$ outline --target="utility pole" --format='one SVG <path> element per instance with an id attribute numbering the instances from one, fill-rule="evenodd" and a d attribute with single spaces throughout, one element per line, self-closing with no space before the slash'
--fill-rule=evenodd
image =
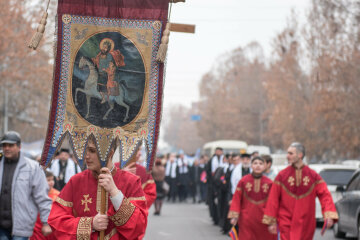
<path id="1" fill-rule="evenodd" d="M 6 88 L 5 91 L 4 97 L 5 95 L 4 104 L 4 119 L 3 134 L 5 134 L 8 130 L 8 92 Z"/>

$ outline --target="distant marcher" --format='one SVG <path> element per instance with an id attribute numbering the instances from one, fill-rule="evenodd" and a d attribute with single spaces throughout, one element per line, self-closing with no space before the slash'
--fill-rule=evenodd
<path id="1" fill-rule="evenodd" d="M 29 238 L 33 233 L 34 225 L 37 217 L 37 213 L 40 212 L 40 218 L 43 225 L 41 229 L 42 233 L 46 236 L 52 232 L 50 227 L 47 222 L 51 207 L 52 202 L 47 193 L 48 187 L 44 172 L 36 161 L 27 158 L 20 152 L 21 144 L 21 138 L 18 132 L 13 131 L 9 131 L 2 137 L 1 142 L 3 150 L 3 155 L 0 159 L 0 240 L 24 240 Z"/>
<path id="2" fill-rule="evenodd" d="M 263 219 L 263 223 L 268 224 L 268 228 L 271 233 L 275 234 L 279 231 L 282 240 L 308 240 L 313 239 L 316 224 L 315 217 L 315 198 L 318 197 L 322 207 L 322 212 L 328 228 L 332 227 L 334 220 L 338 219 L 338 215 L 330 193 L 325 182 L 318 173 L 311 169 L 302 162 L 305 155 L 305 148 L 302 144 L 295 142 L 289 146 L 287 154 L 287 159 L 290 165 L 279 173 L 276 177 L 274 183 L 270 192 Z"/>
<path id="3" fill-rule="evenodd" d="M 262 157 L 265 161 L 266 168 L 264 172 L 264 175 L 271 179 L 272 180 L 274 180 L 276 176 L 276 174 L 274 170 L 273 171 L 272 166 L 273 160 L 270 155 L 263 155 Z"/>
<path id="4" fill-rule="evenodd" d="M 260 157 L 253 157 L 251 163 L 252 173 L 243 177 L 238 184 L 232 200 L 228 216 L 231 220 L 231 224 L 234 225 L 238 224 L 239 229 L 238 231 L 238 235 L 241 239 L 252 240 L 258 240 L 262 239 L 271 240 L 275 240 L 277 236 L 269 233 L 266 225 L 262 223 L 262 218 L 264 213 L 264 209 L 272 184 L 271 180 L 262 174 L 265 168 L 265 161 Z"/>
<path id="5" fill-rule="evenodd" d="M 177 188 L 180 202 L 186 201 L 188 195 L 189 175 L 189 165 L 188 161 L 185 157 L 183 152 L 181 152 L 178 157 L 177 160 Z"/>
<path id="6" fill-rule="evenodd" d="M 219 218 L 219 211 L 218 207 L 217 198 L 218 189 L 216 186 L 215 181 L 214 179 L 216 170 L 220 167 L 223 167 L 224 162 L 223 161 L 224 156 L 223 154 L 223 150 L 220 146 L 215 149 L 215 153 L 208 163 L 207 166 L 207 178 L 208 190 L 207 201 L 209 206 L 210 216 L 211 216 L 214 223 L 214 224 L 218 224 Z"/>
<path id="7" fill-rule="evenodd" d="M 40 219 L 40 215 L 38 214 L 37 220 L 35 225 L 33 234 L 30 238 L 30 240 L 53 240 L 57 239 L 55 238 L 53 233 L 45 237 L 41 230 L 43 225 Z M 48 196 L 54 201 L 60 193 L 59 191 L 54 188 L 55 182 L 54 176 L 52 172 L 48 171 L 45 171 L 46 178 L 49 188 Z"/>
<path id="8" fill-rule="evenodd" d="M 194 203 L 196 203 L 197 199 L 197 195 L 200 182 L 200 177 L 201 169 L 199 166 L 199 160 L 197 159 L 196 158 L 191 167 L 189 167 L 189 190 Z"/>
<path id="9" fill-rule="evenodd" d="M 206 167 L 207 157 L 206 155 L 202 155 L 199 161 L 199 170 L 200 174 L 199 179 L 200 177 L 199 186 L 199 203 L 204 202 L 206 201 L 207 193 L 207 175 L 205 167 Z"/>
<path id="10" fill-rule="evenodd" d="M 81 172 L 81 170 L 79 166 L 70 158 L 70 151 L 67 149 L 62 148 L 58 154 L 58 158 L 53 161 L 49 170 L 54 174 L 55 178 L 55 188 L 60 191 L 62 190 L 62 189 L 72 176 L 80 172 Z"/>
<path id="11" fill-rule="evenodd" d="M 244 153 L 240 155 L 240 160 L 238 156 L 235 157 L 235 164 L 234 162 L 235 167 L 232 172 L 231 175 L 230 182 L 231 180 L 231 191 L 233 195 L 234 193 L 237 185 L 241 178 L 248 174 L 250 174 L 252 170 L 251 169 L 251 155 L 246 153 Z"/>
<path id="12" fill-rule="evenodd" d="M 164 181 L 165 177 L 165 169 L 163 165 L 162 164 L 160 159 L 155 160 L 155 164 L 152 170 L 152 175 L 155 181 L 156 187 L 156 191 L 155 210 L 154 215 L 160 215 L 163 202 L 163 200 L 165 197 L 167 193 L 165 187 L 164 189 L 164 184 L 168 184 Z"/>
<path id="13" fill-rule="evenodd" d="M 170 189 L 168 195 L 168 200 L 172 200 L 174 202 L 176 201 L 177 189 L 177 169 L 176 154 L 174 153 L 170 153 L 169 156 L 166 166 L 165 173 L 167 181 L 170 186 Z"/>

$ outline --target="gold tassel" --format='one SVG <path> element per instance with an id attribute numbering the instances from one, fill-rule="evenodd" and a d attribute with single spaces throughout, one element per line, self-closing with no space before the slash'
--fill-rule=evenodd
<path id="1" fill-rule="evenodd" d="M 164 31 L 163 30 L 163 35 L 161 39 L 161 44 L 160 44 L 156 58 L 156 62 L 157 61 L 161 63 L 163 63 L 165 62 L 168 46 L 170 31 L 170 29 L 171 23 L 168 22 Z"/>
<path id="2" fill-rule="evenodd" d="M 36 50 L 39 45 L 40 42 L 43 36 L 47 22 L 48 13 L 47 12 L 49 6 L 50 0 L 48 0 L 47 6 L 45 11 L 40 22 L 36 32 L 33 36 L 28 46 L 28 47 L 34 49 L 32 50 Z"/>

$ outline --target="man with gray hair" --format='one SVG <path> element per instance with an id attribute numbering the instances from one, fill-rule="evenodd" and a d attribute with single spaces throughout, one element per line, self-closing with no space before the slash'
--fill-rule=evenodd
<path id="1" fill-rule="evenodd" d="M 279 173 L 276 177 L 271 189 L 262 222 L 270 226 L 268 228 L 271 233 L 275 234 L 279 231 L 282 240 L 302 240 L 313 239 L 316 224 L 315 219 L 315 198 L 318 197 L 321 204 L 326 227 L 330 228 L 338 217 L 334 203 L 325 183 L 321 176 L 304 164 L 303 160 L 305 155 L 305 148 L 301 143 L 295 142 L 289 146 L 287 153 L 287 160 L 290 165 Z"/>
<path id="2" fill-rule="evenodd" d="M 51 229 L 47 222 L 51 207 L 52 201 L 48 196 L 48 186 L 45 175 L 38 163 L 23 156 L 20 151 L 21 145 L 21 139 L 19 133 L 12 131 L 8 131 L 1 139 L 0 143 L 3 149 L 3 155 L 0 159 L 0 240 L 23 240 L 27 239 L 33 234 L 33 230 L 38 212 L 40 212 L 40 219 L 43 224 L 42 233 L 46 236 L 51 233 Z"/>

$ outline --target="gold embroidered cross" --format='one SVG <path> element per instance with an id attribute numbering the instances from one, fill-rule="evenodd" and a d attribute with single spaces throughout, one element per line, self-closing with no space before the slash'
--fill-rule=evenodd
<path id="1" fill-rule="evenodd" d="M 269 185 L 267 184 L 265 184 L 261 187 L 263 188 L 263 192 L 266 193 L 267 193 L 268 189 L 269 189 Z"/>
<path id="2" fill-rule="evenodd" d="M 250 192 L 252 187 L 252 184 L 248 182 L 245 187 L 246 187 L 248 192 Z"/>
<path id="3" fill-rule="evenodd" d="M 304 186 L 307 186 L 309 184 L 310 180 L 311 179 L 307 176 L 306 176 L 303 178 Z"/>
<path id="4" fill-rule="evenodd" d="M 85 200 L 81 200 L 81 205 L 85 205 L 84 212 L 89 211 L 91 210 L 88 208 L 88 203 L 92 203 L 92 198 L 89 198 L 89 194 L 86 195 L 83 195 L 84 199 Z"/>
<path id="5" fill-rule="evenodd" d="M 294 182 L 295 180 L 293 176 L 290 176 L 288 179 L 288 184 L 289 182 L 290 186 L 294 186 Z"/>

